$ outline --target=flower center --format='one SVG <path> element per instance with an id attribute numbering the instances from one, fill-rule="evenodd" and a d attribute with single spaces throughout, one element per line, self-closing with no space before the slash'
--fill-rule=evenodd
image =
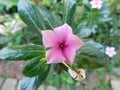
<path id="1" fill-rule="evenodd" d="M 98 5 L 99 4 L 97 0 L 95 3 L 95 5 Z"/>
<path id="2" fill-rule="evenodd" d="M 109 49 L 109 53 L 112 53 L 114 51 L 110 50 Z"/>
<path id="3" fill-rule="evenodd" d="M 60 44 L 60 47 L 63 48 L 64 48 L 64 44 Z"/>

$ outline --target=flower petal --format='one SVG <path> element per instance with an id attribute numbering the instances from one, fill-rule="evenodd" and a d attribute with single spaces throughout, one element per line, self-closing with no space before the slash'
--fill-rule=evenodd
<path id="1" fill-rule="evenodd" d="M 114 47 L 107 47 L 105 53 L 107 55 L 110 57 L 114 57 L 112 56 L 116 55 L 116 52 Z"/>
<path id="2" fill-rule="evenodd" d="M 107 46 L 106 51 L 109 51 L 110 47 L 108 47 Z"/>
<path id="3" fill-rule="evenodd" d="M 109 57 L 113 57 L 115 55 L 111 53 L 108 54 Z"/>
<path id="4" fill-rule="evenodd" d="M 47 51 L 46 55 L 47 61 L 48 64 L 53 63 L 59 63 L 65 61 L 65 58 L 63 54 L 62 53 L 60 48 L 51 48 L 51 49 Z"/>
<path id="5" fill-rule="evenodd" d="M 93 0 L 91 1 L 90 2 L 91 6 L 92 4 L 92 8 L 95 8 L 100 9 L 102 6 L 103 1 L 101 0 Z"/>
<path id="6" fill-rule="evenodd" d="M 65 42 L 69 37 L 72 33 L 72 28 L 67 24 L 65 24 L 61 26 L 54 29 L 54 31 L 57 35 L 59 39 L 60 42 Z"/>
<path id="7" fill-rule="evenodd" d="M 110 50 L 114 51 L 116 49 L 114 47 L 110 47 Z"/>
<path id="8" fill-rule="evenodd" d="M 57 45 L 58 41 L 58 39 L 54 31 L 50 30 L 45 30 L 47 31 L 42 31 L 43 39 L 43 43 L 45 47 L 53 47 Z"/>
<path id="9" fill-rule="evenodd" d="M 114 50 L 113 53 L 113 55 L 116 55 L 117 54 Z"/>
<path id="10" fill-rule="evenodd" d="M 66 47 L 65 49 L 64 47 L 63 53 L 65 57 L 66 60 L 65 61 L 66 63 L 71 64 L 72 64 L 75 56 L 76 50 L 74 48 L 70 47 Z"/>
<path id="11" fill-rule="evenodd" d="M 66 43 L 67 46 L 70 46 L 76 50 L 77 50 L 84 44 L 82 40 L 78 37 L 74 35 L 71 35 Z"/>

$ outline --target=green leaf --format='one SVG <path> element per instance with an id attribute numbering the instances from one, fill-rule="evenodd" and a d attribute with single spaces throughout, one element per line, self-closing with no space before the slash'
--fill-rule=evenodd
<path id="1" fill-rule="evenodd" d="M 0 0 L 0 4 L 4 4 L 5 5 L 9 8 L 13 6 L 13 5 L 17 5 L 18 1 L 19 0 Z"/>
<path id="2" fill-rule="evenodd" d="M 53 19 L 55 22 L 55 25 L 56 27 L 62 25 L 62 23 L 61 16 L 59 15 L 60 14 L 55 11 L 54 11 L 51 13 L 53 17 Z M 53 22 L 53 23 L 54 23 L 54 22 Z"/>
<path id="3" fill-rule="evenodd" d="M 96 42 L 92 40 L 88 40 L 86 43 L 86 44 L 90 44 L 95 47 L 99 49 L 100 51 L 104 52 L 105 48 L 104 47 L 101 43 Z"/>
<path id="4" fill-rule="evenodd" d="M 23 74 L 28 77 L 31 77 L 43 74 L 49 67 L 49 64 L 46 64 L 46 62 L 39 59 L 41 58 L 38 57 L 36 57 L 34 58 L 26 64 L 23 70 Z"/>
<path id="5" fill-rule="evenodd" d="M 88 28 L 82 28 L 78 31 L 80 32 L 76 35 L 79 36 L 81 38 L 85 38 L 91 35 L 92 32 L 93 31 Z"/>
<path id="6" fill-rule="evenodd" d="M 5 44 L 11 40 L 9 37 L 3 36 L 4 37 L 0 37 L 0 45 Z"/>
<path id="7" fill-rule="evenodd" d="M 4 21 L 4 16 L 2 16 L 3 13 L 5 9 L 5 5 L 1 4 L 0 5 L 0 23 Z"/>
<path id="8" fill-rule="evenodd" d="M 64 0 L 64 10 L 63 8 L 64 12 L 64 17 L 63 15 L 64 19 L 63 17 L 64 23 L 67 23 L 71 25 L 71 23 L 72 23 L 75 12 L 76 8 L 76 0 Z"/>
<path id="9" fill-rule="evenodd" d="M 39 11 L 44 22 L 48 30 L 49 29 L 53 29 L 58 26 L 60 26 L 60 25 L 57 20 L 57 19 L 54 18 L 50 11 L 45 8 L 41 7 L 38 7 Z"/>
<path id="10" fill-rule="evenodd" d="M 79 49 L 74 62 L 73 66 L 77 67 L 78 68 L 82 68 L 90 70 L 88 69 L 94 69 L 102 67 L 106 64 L 107 60 L 105 57 L 105 54 L 102 52 L 97 48 L 96 48 L 93 46 L 89 44 L 85 44 L 84 46 Z"/>
<path id="11" fill-rule="evenodd" d="M 29 42 L 34 44 L 41 45 L 43 44 L 42 40 L 43 39 L 39 37 L 35 35 L 36 36 L 31 37 L 29 40 Z"/>
<path id="12" fill-rule="evenodd" d="M 35 45 L 23 45 L 23 46 L 9 47 L 4 48 L 1 50 L 0 51 L 0 59 L 7 60 L 29 60 L 37 56 L 40 56 L 40 58 L 45 57 L 45 53 L 44 49 L 39 46 Z"/>
<path id="13" fill-rule="evenodd" d="M 18 7 L 18 11 L 21 18 L 32 30 L 36 30 L 36 32 L 40 33 L 41 28 L 42 29 L 46 29 L 45 24 L 44 26 L 44 22 L 43 22 L 38 9 L 37 8 L 30 0 L 19 0 Z"/>
<path id="14" fill-rule="evenodd" d="M 89 0 L 83 0 L 83 4 L 89 6 L 87 5 L 91 5 L 90 4 Z"/>
<path id="15" fill-rule="evenodd" d="M 30 28 L 33 30 L 35 30 L 40 33 L 42 31 L 40 30 L 52 29 L 58 26 L 60 26 L 60 23 L 56 20 L 58 19 L 55 19 L 53 15 L 52 15 L 50 11 L 45 8 L 41 7 L 39 7 L 35 5 L 29 0 L 20 0 L 18 4 L 18 11 L 21 18 L 28 26 Z"/>
<path id="16" fill-rule="evenodd" d="M 18 31 L 16 32 L 10 36 L 12 43 L 11 41 L 11 45 L 19 45 L 23 42 L 23 38 L 24 36 L 23 35 L 23 31 Z"/>
<path id="17" fill-rule="evenodd" d="M 78 20 L 74 25 L 75 25 L 73 30 L 75 31 L 72 31 L 76 34 L 78 34 L 82 28 L 86 28 L 88 21 L 87 17 L 84 15 L 84 17 L 82 17 L 79 19 Z"/>
<path id="18" fill-rule="evenodd" d="M 21 85 L 21 90 L 37 90 L 37 89 L 43 82 L 46 78 L 49 72 L 50 66 L 45 72 L 40 75 L 35 77 L 30 77 L 32 78 L 28 77 L 24 77 L 22 80 Z"/>

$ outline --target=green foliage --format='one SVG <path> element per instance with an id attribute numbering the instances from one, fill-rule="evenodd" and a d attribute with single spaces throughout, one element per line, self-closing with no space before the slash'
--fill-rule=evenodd
<path id="1" fill-rule="evenodd" d="M 79 68 L 83 68 L 89 70 L 90 69 L 94 69 L 102 67 L 107 63 L 107 61 L 105 57 L 105 54 L 98 49 L 93 46 L 89 44 L 86 44 L 78 50 L 78 55 L 77 53 L 76 58 L 73 65 L 75 65 L 75 67 Z"/>
<path id="2" fill-rule="evenodd" d="M 37 34 L 39 34 L 41 29 L 45 29 L 45 26 L 39 14 L 39 12 L 37 8 L 34 4 L 31 4 L 33 3 L 28 0 L 20 0 L 18 4 L 18 10 L 19 14 L 22 19 L 28 26 L 29 27 L 39 33 Z"/>
<path id="3" fill-rule="evenodd" d="M 10 38 L 6 36 L 2 37 L 0 37 L 0 45 L 2 45 L 10 41 Z"/>
<path id="4" fill-rule="evenodd" d="M 11 38 L 11 42 L 9 42 L 9 46 L 12 45 L 10 46 L 15 45 L 19 45 L 23 42 L 23 38 L 24 36 L 22 31 L 17 31 L 17 32 L 10 36 L 9 38 Z"/>
<path id="5" fill-rule="evenodd" d="M 120 8 L 118 2 L 119 1 L 111 0 L 104 1 L 102 8 L 98 10 L 99 9 L 92 9 L 89 2 L 91 0 L 49 0 L 51 1 L 43 0 L 18 0 L 5 0 L 1 0 L 0 3 L 0 14 L 10 14 L 12 9 L 6 10 L 6 6 L 8 8 L 14 7 L 13 6 L 18 4 L 18 12 L 23 22 L 28 26 L 20 31 L 13 34 L 11 31 L 12 31 L 15 26 L 10 21 L 9 25 L 6 25 L 6 21 L 9 21 L 8 17 L 7 20 L 3 19 L 4 16 L 6 19 L 6 15 L 0 16 L 0 22 L 2 29 L 0 28 L 1 32 L 6 31 L 6 33 L 1 33 L 0 40 L 0 45 L 5 48 L 0 50 L 0 59 L 5 60 L 15 61 L 26 60 L 30 60 L 25 66 L 23 69 L 23 74 L 28 77 L 26 77 L 22 80 L 21 89 L 22 90 L 36 90 L 42 83 L 46 78 L 48 74 L 51 65 L 52 66 L 56 69 L 52 71 L 52 74 L 52 76 L 48 77 L 51 81 L 49 81 L 50 84 L 56 86 L 60 89 L 59 83 L 63 82 L 64 85 L 70 90 L 74 89 L 72 86 L 74 82 L 66 73 L 62 72 L 62 70 L 63 70 L 67 71 L 67 67 L 61 63 L 60 64 L 50 65 L 46 64 L 46 61 L 44 60 L 46 51 L 42 45 L 42 38 L 41 31 L 44 30 L 51 30 L 58 26 L 63 25 L 61 24 L 67 23 L 72 27 L 74 34 L 83 39 L 85 43 L 85 45 L 80 48 L 76 54 L 76 56 L 73 65 L 71 65 L 71 67 L 78 68 L 82 68 L 88 70 L 100 68 L 106 65 L 107 70 L 112 74 L 112 70 L 115 65 L 119 66 L 118 63 L 119 63 L 120 45 L 119 46 L 120 40 Z M 116 47 L 117 51 L 117 55 L 113 59 L 109 58 L 108 62 L 108 57 L 104 54 L 106 46 L 112 46 Z M 106 89 L 111 89 L 107 86 L 103 84 L 105 84 L 102 78 L 104 75 L 97 73 L 102 77 L 98 77 L 104 87 L 101 87 L 101 90 Z M 25 44 L 27 43 L 32 43 L 33 45 L 18 45 L 20 44 Z M 53 72 L 56 71 L 57 73 L 54 73 Z M 58 74 L 61 76 L 57 76 L 57 75 Z M 56 75 L 54 78 L 54 74 Z M 13 17 L 12 14 L 11 17 Z M 18 20 L 17 18 L 16 21 Z M 24 26 L 19 26 L 22 27 Z"/>
<path id="6" fill-rule="evenodd" d="M 5 5 L 0 4 L 0 15 L 4 12 L 5 8 Z M 0 16 L 0 19 L 2 19 L 1 17 L 3 16 Z M 1 23 L 1 20 L 0 21 Z"/>
<path id="7" fill-rule="evenodd" d="M 97 76 L 99 81 L 100 82 L 98 86 L 99 90 L 114 90 L 109 86 L 109 82 L 105 82 L 104 79 L 106 74 L 104 70 L 97 70 L 99 71 L 95 71 L 97 72 Z M 101 86 L 102 86 L 102 87 L 101 88 Z"/>
<path id="8" fill-rule="evenodd" d="M 41 30 L 50 29 L 52 29 L 59 25 L 50 12 L 46 9 L 42 7 L 35 6 L 33 3 L 28 0 L 20 0 L 18 4 L 18 10 L 19 14 L 22 19 L 28 26 L 29 27 L 35 31 L 37 31 L 39 35 L 41 32 Z"/>
<path id="9" fill-rule="evenodd" d="M 29 39 L 29 42 L 35 44 L 40 45 L 44 44 L 42 42 L 42 38 L 39 37 L 35 35 Z"/>
<path id="10" fill-rule="evenodd" d="M 74 20 L 74 15 L 76 8 L 76 0 L 64 0 L 64 7 L 63 11 L 64 11 L 63 15 L 63 19 L 64 23 L 67 23 L 71 25 L 73 18 Z"/>
<path id="11" fill-rule="evenodd" d="M 9 8 L 13 6 L 13 5 L 17 5 L 18 1 L 19 0 L 0 0 L 0 4 L 4 4 L 5 5 Z"/>
<path id="12" fill-rule="evenodd" d="M 46 78 L 49 72 L 49 68 L 43 72 L 43 74 L 37 76 L 30 78 L 32 77 L 25 77 L 22 79 L 21 86 L 21 90 L 37 90 L 37 89 L 42 83 Z"/>
<path id="13" fill-rule="evenodd" d="M 73 90 L 75 89 L 80 90 L 78 88 L 74 88 L 73 85 L 74 84 L 75 84 L 74 80 L 70 77 L 69 78 L 69 74 L 67 72 L 63 71 L 58 75 L 55 71 L 54 74 L 52 70 L 50 73 L 51 73 L 46 80 L 46 82 L 49 82 L 47 83 L 57 88 L 57 89 L 61 89 L 59 88 L 62 87 L 62 89 L 69 90 Z M 61 84 L 60 85 L 60 83 L 61 83 Z"/>
<path id="14" fill-rule="evenodd" d="M 81 38 L 85 38 L 91 35 L 92 32 L 93 31 L 88 28 L 79 28 L 81 29 L 77 31 L 79 31 L 77 35 L 78 36 Z"/>
<path id="15" fill-rule="evenodd" d="M 60 26 L 60 25 L 57 20 L 58 19 L 55 19 L 53 15 L 52 15 L 50 11 L 45 8 L 41 7 L 38 7 L 40 14 L 46 27 L 46 28 L 50 29 L 54 29 L 56 26 Z M 54 21 L 54 22 L 53 23 L 53 21 Z"/>
<path id="16" fill-rule="evenodd" d="M 40 61 L 40 57 L 36 57 L 34 58 L 26 64 L 23 70 L 23 74 L 28 77 L 31 77 L 39 75 L 43 75 L 44 71 L 46 71 L 49 67 L 48 63 L 47 65 L 45 61 L 42 61 L 42 58 Z"/>
<path id="17" fill-rule="evenodd" d="M 45 55 L 45 52 L 43 48 L 39 46 L 35 45 L 25 45 L 21 46 L 17 46 L 13 47 L 14 46 L 3 48 L 0 52 L 0 59 L 7 60 L 29 60 L 33 58 L 33 57 L 40 56 L 42 59 Z"/>

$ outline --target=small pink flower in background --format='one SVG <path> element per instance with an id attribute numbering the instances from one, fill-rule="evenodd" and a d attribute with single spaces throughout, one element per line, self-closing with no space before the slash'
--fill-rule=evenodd
<path id="1" fill-rule="evenodd" d="M 77 50 L 83 45 L 83 41 L 78 37 L 72 33 L 72 28 L 67 24 L 65 24 L 61 26 L 54 29 L 53 31 L 51 30 L 42 31 L 43 39 L 43 43 L 46 48 L 51 48 L 46 52 L 46 56 L 47 62 L 48 64 L 52 63 L 56 63 L 65 62 L 69 64 L 72 64 L 75 56 L 76 50 Z"/>
<path id="2" fill-rule="evenodd" d="M 101 0 L 94 0 L 90 1 L 90 3 L 93 9 L 94 8 L 100 9 L 102 7 L 103 1 Z"/>
<path id="3" fill-rule="evenodd" d="M 114 47 L 107 47 L 105 53 L 107 55 L 110 57 L 114 57 L 112 56 L 116 55 L 116 52 Z"/>

